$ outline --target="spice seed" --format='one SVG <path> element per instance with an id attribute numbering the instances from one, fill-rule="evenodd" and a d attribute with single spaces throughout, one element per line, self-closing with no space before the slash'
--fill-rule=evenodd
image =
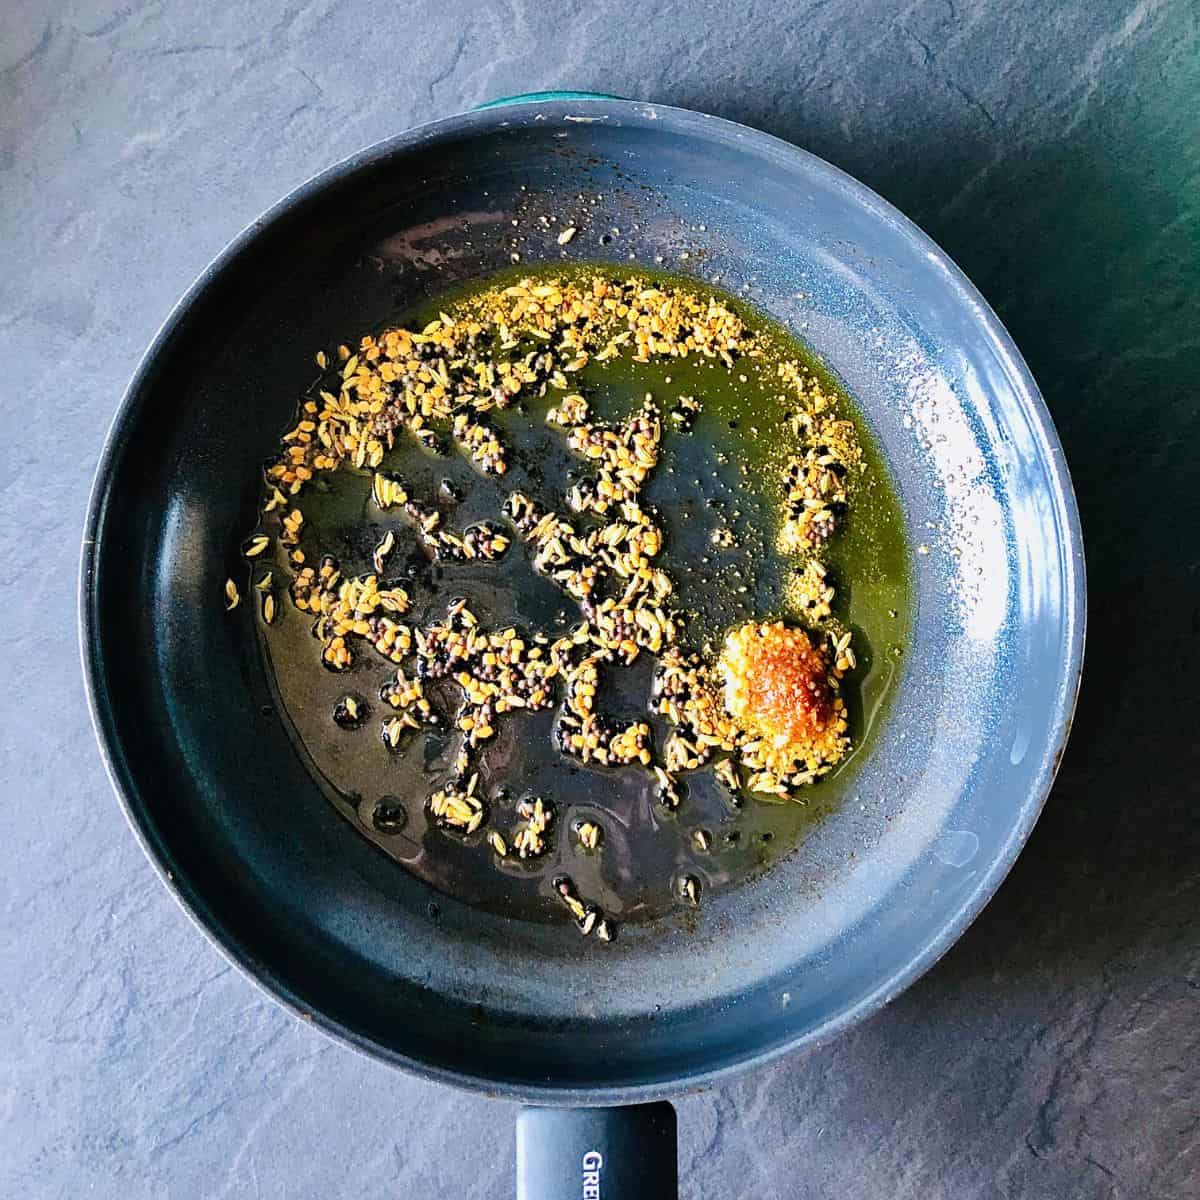
<path id="1" fill-rule="evenodd" d="M 341 728 L 350 730 L 359 728 L 366 720 L 369 715 L 369 707 L 362 698 L 352 693 L 348 693 L 339 699 L 334 708 L 333 715 L 334 722 Z"/>
<path id="2" fill-rule="evenodd" d="M 593 852 L 597 849 L 602 838 L 602 830 L 596 823 L 585 821 L 579 824 L 576 830 L 576 834 L 580 845 L 586 851 Z"/>
<path id="3" fill-rule="evenodd" d="M 342 367 L 322 380 L 333 389 L 310 399 L 267 472 L 264 512 L 281 512 L 280 538 L 295 576 L 285 580 L 291 602 L 311 618 L 325 667 L 349 670 L 363 642 L 396 671 L 380 695 L 389 713 L 379 728 L 386 745 L 399 751 L 407 732 L 439 724 L 422 682 L 444 680 L 462 693 L 450 723 L 460 737 L 449 776 L 429 800 L 429 814 L 444 828 L 468 835 L 486 823 L 474 768 L 512 714 L 561 706 L 554 732 L 564 754 L 590 765 L 651 771 L 666 808 L 680 807 L 691 788 L 680 774 L 711 767 L 737 803 L 745 787 L 789 798 L 828 771 L 849 746 L 838 680 L 857 663 L 844 629 L 826 641 L 834 593 L 817 553 L 846 517 L 848 468 L 859 462 L 853 430 L 799 365 L 762 357 L 762 344 L 719 299 L 680 287 L 594 275 L 582 280 L 539 276 L 457 302 L 421 330 L 390 329 L 336 350 Z M 641 494 L 658 465 L 663 430 L 687 432 L 702 406 L 693 396 L 650 397 L 623 421 L 599 421 L 573 387 L 572 373 L 620 354 L 639 362 L 683 358 L 728 369 L 742 381 L 777 377 L 800 405 L 789 417 L 797 448 L 784 467 L 784 527 L 777 549 L 798 555 L 792 599 L 813 634 L 811 671 L 800 682 L 812 697 L 813 729 L 781 746 L 747 705 L 737 714 L 725 706 L 757 684 L 749 670 L 767 626 L 746 625 L 725 658 L 731 685 L 710 650 L 684 652 L 688 617 L 675 606 L 675 582 L 656 563 L 665 530 Z M 514 539 L 490 521 L 452 530 L 440 509 L 409 495 L 407 485 L 379 468 L 406 430 L 425 451 L 445 453 L 452 443 L 480 473 L 503 476 L 510 456 L 496 413 L 549 393 L 555 402 L 547 418 L 581 464 L 558 512 L 515 492 L 504 509 L 534 568 L 582 610 L 576 628 L 560 635 L 485 627 L 462 601 L 441 621 L 401 624 L 412 607 L 408 592 L 380 579 L 397 539 L 388 529 L 372 551 L 374 574 L 352 577 L 314 547 L 319 528 L 302 539 L 304 517 L 292 498 L 342 465 L 369 474 L 376 507 L 401 509 L 433 562 L 482 564 L 502 557 Z M 646 720 L 615 721 L 602 711 L 605 673 L 633 664 L 643 653 L 657 660 L 651 712 L 667 720 L 667 736 L 659 747 Z M 511 835 L 486 834 L 496 855 L 544 855 L 554 810 L 531 797 Z M 605 939 L 613 927 L 570 886 L 559 895 L 582 929 Z M 255 583 L 267 625 L 278 618 L 271 571 Z M 581 850 L 596 850 L 603 837 L 599 824 L 585 820 L 572 828 Z M 747 535 L 734 512 L 712 537 L 723 550 Z M 256 533 L 242 550 L 250 558 L 267 553 L 272 539 Z M 677 884 L 686 902 L 699 903 L 700 881 L 690 876 Z M 702 853 L 712 846 L 709 830 L 692 830 L 692 845 Z M 572 224 L 556 235 L 564 247 L 579 233 Z M 231 579 L 226 586 L 227 608 L 241 600 Z M 344 713 L 350 721 L 365 720 L 365 703 Z"/>

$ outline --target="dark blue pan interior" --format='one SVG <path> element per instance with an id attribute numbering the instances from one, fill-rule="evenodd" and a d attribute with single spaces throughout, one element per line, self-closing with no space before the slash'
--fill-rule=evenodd
<path id="1" fill-rule="evenodd" d="M 949 947 L 998 885 L 1036 819 L 1066 737 L 1082 660 L 1083 582 L 1078 520 L 1060 448 L 1028 371 L 986 304 L 936 247 L 881 199 L 815 158 L 760 133 L 698 114 L 616 100 L 530 103 L 457 117 L 374 148 L 304 186 L 238 239 L 178 306 L 145 359 L 117 419 L 97 480 L 82 572 L 83 647 L 97 726 L 131 821 L 178 896 L 220 946 L 280 999 L 364 1050 L 438 1078 L 501 1092 L 566 1101 L 614 1102 L 704 1081 L 845 1027 L 894 995 Z M 796 330 L 846 382 L 887 453 L 917 552 L 915 629 L 899 699 L 849 801 L 769 875 L 705 906 L 696 920 L 633 927 L 601 954 L 571 929 L 511 922 L 437 896 L 369 844 L 326 803 L 282 729 L 249 623 L 225 619 L 219 596 L 257 502 L 258 472 L 311 377 L 311 348 L 350 338 L 449 285 L 509 265 L 512 213 L 534 201 L 548 210 L 581 192 L 600 195 L 594 228 L 621 227 L 620 251 L 722 282 Z M 561 258 L 555 236 L 527 222 L 520 251 L 525 262 Z M 601 257 L 595 238 L 576 238 L 572 258 Z"/>

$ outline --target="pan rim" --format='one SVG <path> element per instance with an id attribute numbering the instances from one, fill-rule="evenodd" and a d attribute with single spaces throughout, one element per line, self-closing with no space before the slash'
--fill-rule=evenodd
<path id="1" fill-rule="evenodd" d="M 230 240 L 171 309 L 140 359 L 110 424 L 92 483 L 82 541 L 78 595 L 80 649 L 88 710 L 106 772 L 131 830 L 170 894 L 218 952 L 282 1007 L 348 1047 L 423 1078 L 496 1097 L 561 1105 L 616 1105 L 659 1099 L 709 1087 L 802 1048 L 826 1042 L 879 1010 L 929 970 L 960 937 L 999 888 L 1027 840 L 1049 794 L 1070 733 L 1081 680 L 1086 624 L 1086 582 L 1079 511 L 1057 431 L 1032 374 L 1001 321 L 959 267 L 917 226 L 877 193 L 817 156 L 772 135 L 726 119 L 678 107 L 630 100 L 576 98 L 520 102 L 451 116 L 414 127 L 362 149 L 305 180 Z M 330 1015 L 308 1006 L 288 984 L 206 909 L 203 896 L 170 869 L 170 857 L 141 801 L 112 722 L 97 626 L 95 579 L 97 535 L 101 532 L 114 466 L 139 414 L 143 390 L 155 364 L 198 298 L 259 236 L 305 200 L 359 170 L 428 143 L 536 119 L 560 122 L 588 111 L 586 119 L 673 120 L 692 133 L 755 148 L 798 163 L 825 178 L 928 255 L 975 318 L 1012 379 L 1047 473 L 1056 523 L 1062 534 L 1059 552 L 1063 596 L 1064 672 L 1049 715 L 1053 736 L 1034 783 L 991 864 L 937 934 L 875 988 L 811 1028 L 756 1048 L 725 1064 L 632 1084 L 544 1085 L 462 1072 L 385 1047 Z"/>

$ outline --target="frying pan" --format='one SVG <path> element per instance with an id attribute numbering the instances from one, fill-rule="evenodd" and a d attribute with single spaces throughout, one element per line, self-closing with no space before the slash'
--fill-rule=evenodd
<path id="1" fill-rule="evenodd" d="M 370 148 L 306 183 L 238 237 L 176 306 L 139 367 L 110 432 L 92 495 L 81 569 L 81 639 L 92 713 L 109 771 L 133 827 L 169 888 L 220 949 L 282 1003 L 340 1040 L 429 1079 L 531 1102 L 519 1121 L 518 1177 L 522 1195 L 670 1195 L 675 1187 L 673 1111 L 662 1100 L 835 1034 L 882 1006 L 947 951 L 998 886 L 1035 822 L 1065 743 L 1081 671 L 1084 625 L 1083 561 L 1077 512 L 1061 449 L 1031 375 L 992 311 L 947 257 L 896 210 L 835 168 L 770 136 L 696 112 L 605 98 L 538 98 L 441 120 Z M 847 799 L 766 875 L 709 901 L 688 921 L 650 920 L 602 949 L 566 927 L 505 919 L 434 891 L 379 850 L 327 802 L 285 727 L 249 614 L 231 621 L 219 601 L 242 535 L 254 522 L 261 470 L 312 377 L 311 351 L 378 326 L 449 286 L 522 262 L 557 261 L 570 258 L 667 263 L 739 294 L 800 334 L 854 395 L 896 481 L 913 550 L 914 613 L 896 698 Z M 589 226 L 566 250 L 534 220 L 514 243 L 511 217 L 535 198 L 550 211 L 588 197 Z M 607 246 L 594 234 L 613 227 L 622 233 Z"/>

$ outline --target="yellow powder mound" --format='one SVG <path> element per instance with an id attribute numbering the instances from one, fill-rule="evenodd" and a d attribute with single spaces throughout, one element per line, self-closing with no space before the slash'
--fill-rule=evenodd
<path id="1" fill-rule="evenodd" d="M 759 773 L 752 785 L 775 784 L 767 789 L 778 792 L 797 778 L 837 763 L 848 749 L 845 707 L 837 691 L 837 674 L 826 654 L 804 631 L 776 622 L 743 624 L 728 634 L 717 666 L 724 684 L 724 706 L 748 737 L 741 748 L 742 763 Z"/>

